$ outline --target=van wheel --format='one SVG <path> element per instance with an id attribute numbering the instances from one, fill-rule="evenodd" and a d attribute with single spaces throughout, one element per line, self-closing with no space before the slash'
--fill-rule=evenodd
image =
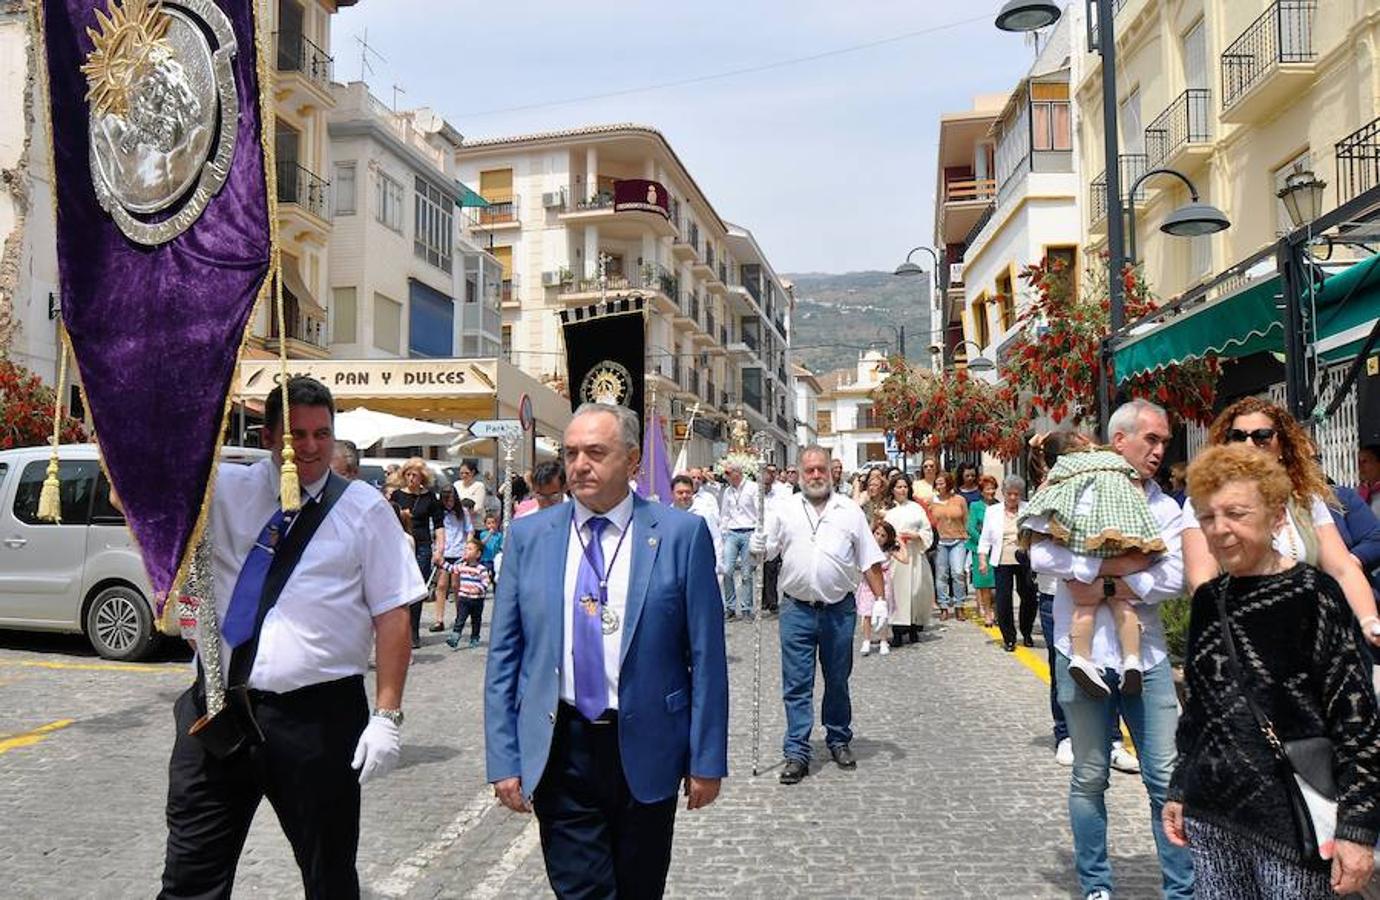
<path id="1" fill-rule="evenodd" d="M 126 586 L 114 586 L 101 591 L 92 602 L 87 611 L 85 622 L 87 638 L 102 658 L 125 661 L 141 659 L 150 651 L 154 641 L 152 615 L 148 603 L 137 590 Z"/>

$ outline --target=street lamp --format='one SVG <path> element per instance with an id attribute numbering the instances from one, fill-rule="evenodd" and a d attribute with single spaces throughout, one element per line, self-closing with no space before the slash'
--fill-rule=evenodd
<path id="1" fill-rule="evenodd" d="M 1180 172 L 1169 168 L 1154 168 L 1141 175 L 1132 185 L 1129 192 L 1131 199 L 1127 206 L 1129 241 L 1128 261 L 1133 265 L 1137 262 L 1135 216 L 1135 194 L 1147 179 L 1158 174 L 1170 175 L 1179 179 L 1189 188 L 1190 202 L 1171 212 L 1160 225 L 1161 231 L 1174 236 L 1191 237 L 1220 232 L 1230 227 L 1231 222 L 1223 212 L 1210 204 L 1201 203 L 1197 189 L 1193 182 Z"/>
<path id="2" fill-rule="evenodd" d="M 890 329 L 895 337 L 895 344 L 897 348 L 898 355 L 904 360 L 906 358 L 905 335 L 905 330 L 904 325 L 896 325 L 888 323 L 883 323 L 877 328 L 880 335 L 883 329 Z"/>
<path id="3" fill-rule="evenodd" d="M 1087 0 L 1090 20 L 1095 11 L 1098 30 L 1096 49 L 1103 61 L 1101 69 L 1106 192 L 1109 302 L 1110 332 L 1115 333 L 1125 325 L 1124 286 L 1122 275 L 1125 266 L 1124 221 L 1120 213 L 1122 205 L 1117 127 L 1116 52 L 1113 0 Z M 1060 17 L 1061 11 L 1055 3 L 1036 0 L 1009 0 L 999 12 L 995 23 L 998 28 L 1006 31 L 1027 32 L 1051 25 Z M 1098 400 L 1099 420 L 1104 430 L 1111 412 L 1112 386 L 1107 377 L 1105 365 L 1098 365 Z M 1104 364 L 1109 354 L 1109 342 L 1103 340 L 1102 355 Z"/>
<path id="4" fill-rule="evenodd" d="M 1277 192 L 1277 197 L 1284 203 L 1292 224 L 1296 229 L 1318 218 L 1321 213 L 1326 182 L 1321 180 L 1310 170 L 1297 169 L 1285 178 L 1285 186 Z"/>
<path id="5" fill-rule="evenodd" d="M 977 355 L 967 360 L 966 366 L 970 372 L 991 372 L 996 370 L 996 364 L 982 355 L 982 347 L 973 341 L 964 339 L 956 342 L 955 347 L 970 346 L 977 350 Z M 935 343 L 931 348 L 931 353 L 936 356 L 942 353 L 942 347 Z"/>
<path id="6" fill-rule="evenodd" d="M 931 290 L 933 295 L 930 300 L 930 309 L 931 319 L 930 326 L 932 339 L 935 331 L 934 315 L 937 306 L 940 318 L 943 318 L 943 299 L 935 289 L 939 282 L 939 269 L 941 265 L 940 257 L 937 251 L 927 246 L 922 245 L 910 250 L 904 261 L 895 270 L 893 274 L 902 277 L 925 276 L 926 272 L 920 265 L 912 262 L 912 257 L 915 253 L 923 250 L 931 256 L 934 261 L 935 271 L 935 277 L 931 282 Z"/>

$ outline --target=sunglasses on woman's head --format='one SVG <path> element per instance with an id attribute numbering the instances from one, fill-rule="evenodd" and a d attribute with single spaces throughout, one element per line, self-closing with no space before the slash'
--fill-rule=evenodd
<path id="1" fill-rule="evenodd" d="M 1266 444 L 1277 434 L 1276 429 L 1267 427 L 1254 429 L 1249 431 L 1235 428 L 1229 429 L 1226 435 L 1229 443 L 1241 443 L 1249 440 L 1258 445 Z"/>

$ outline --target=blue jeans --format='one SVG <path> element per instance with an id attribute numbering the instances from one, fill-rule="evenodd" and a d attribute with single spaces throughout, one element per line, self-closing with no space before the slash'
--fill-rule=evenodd
<path id="1" fill-rule="evenodd" d="M 967 549 L 964 540 L 939 540 L 935 556 L 937 603 L 943 610 L 962 605 L 966 600 L 967 590 Z"/>
<path id="2" fill-rule="evenodd" d="M 743 571 L 744 588 L 747 595 L 742 604 L 742 612 L 751 612 L 754 577 L 754 573 L 749 547 L 752 530 L 723 530 L 723 539 L 725 572 L 723 578 L 723 599 L 725 610 L 729 612 L 737 611 L 738 601 L 735 580 L 735 573 L 740 567 Z"/>
<path id="3" fill-rule="evenodd" d="M 1064 714 L 1057 697 L 1056 661 L 1056 651 L 1054 645 L 1053 594 L 1038 593 L 1038 612 L 1041 630 L 1047 647 L 1047 657 L 1050 676 L 1050 705 L 1053 724 L 1054 739 L 1057 744 L 1069 736 Z"/>
<path id="4" fill-rule="evenodd" d="M 1082 893 L 1113 889 L 1112 871 L 1107 856 L 1107 814 L 1104 795 L 1109 780 L 1109 705 L 1116 700 L 1137 747 L 1142 779 L 1150 800 L 1151 825 L 1161 863 L 1163 895 L 1170 900 L 1193 898 L 1192 858 L 1188 850 L 1170 845 L 1161 825 L 1161 812 L 1176 755 L 1177 700 L 1168 659 L 1146 670 L 1140 696 L 1122 696 L 1119 691 L 1119 673 L 1109 669 L 1102 673 L 1112 691 L 1109 700 L 1092 699 L 1079 689 L 1069 674 L 1069 658 L 1059 653 L 1056 660 L 1057 696 L 1064 713 L 1074 754 L 1069 800 L 1071 826 L 1074 838 L 1076 862 Z"/>
<path id="5" fill-rule="evenodd" d="M 787 723 L 783 746 L 783 757 L 808 763 L 811 754 L 810 739 L 813 726 L 813 699 L 816 655 L 823 675 L 824 689 L 821 716 L 826 732 L 826 744 L 830 749 L 851 743 L 851 702 L 848 683 L 853 663 L 852 644 L 857 615 L 855 597 L 850 593 L 840 602 L 817 608 L 785 598 L 781 604 L 779 622 L 782 675 L 782 691 Z"/>

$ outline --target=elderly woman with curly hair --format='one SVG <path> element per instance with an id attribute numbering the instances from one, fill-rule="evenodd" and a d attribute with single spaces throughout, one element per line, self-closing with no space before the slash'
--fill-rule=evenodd
<path id="1" fill-rule="evenodd" d="M 1278 535 L 1298 494 L 1295 481 L 1275 459 L 1237 444 L 1204 450 L 1188 469 L 1188 493 L 1199 528 L 1212 558 L 1224 573 L 1201 585 L 1193 595 L 1185 660 L 1185 702 L 1176 737 L 1178 755 L 1162 814 L 1166 837 L 1192 851 L 1196 897 L 1214 900 L 1317 899 L 1358 891 L 1369 880 L 1380 823 L 1380 720 L 1370 674 L 1341 586 L 1329 575 L 1279 548 Z M 1314 833 L 1281 744 L 1312 738 L 1326 738 L 1336 792 L 1335 841 Z M 1248 420 L 1246 431 L 1267 427 Z"/>
<path id="2" fill-rule="evenodd" d="M 1290 493 L 1274 539 L 1275 549 L 1281 554 L 1321 569 L 1338 583 L 1371 644 L 1380 646 L 1380 623 L 1376 602 L 1361 566 L 1349 552 L 1328 508 L 1338 503 L 1319 465 L 1314 460 L 1314 443 L 1288 412 L 1267 400 L 1249 396 L 1234 402 L 1222 411 L 1210 427 L 1208 436 L 1211 446 L 1245 445 L 1281 464 L 1290 481 Z M 1192 590 L 1218 576 L 1221 564 L 1212 556 L 1192 504 L 1184 505 L 1183 547 L 1188 585 Z"/>

